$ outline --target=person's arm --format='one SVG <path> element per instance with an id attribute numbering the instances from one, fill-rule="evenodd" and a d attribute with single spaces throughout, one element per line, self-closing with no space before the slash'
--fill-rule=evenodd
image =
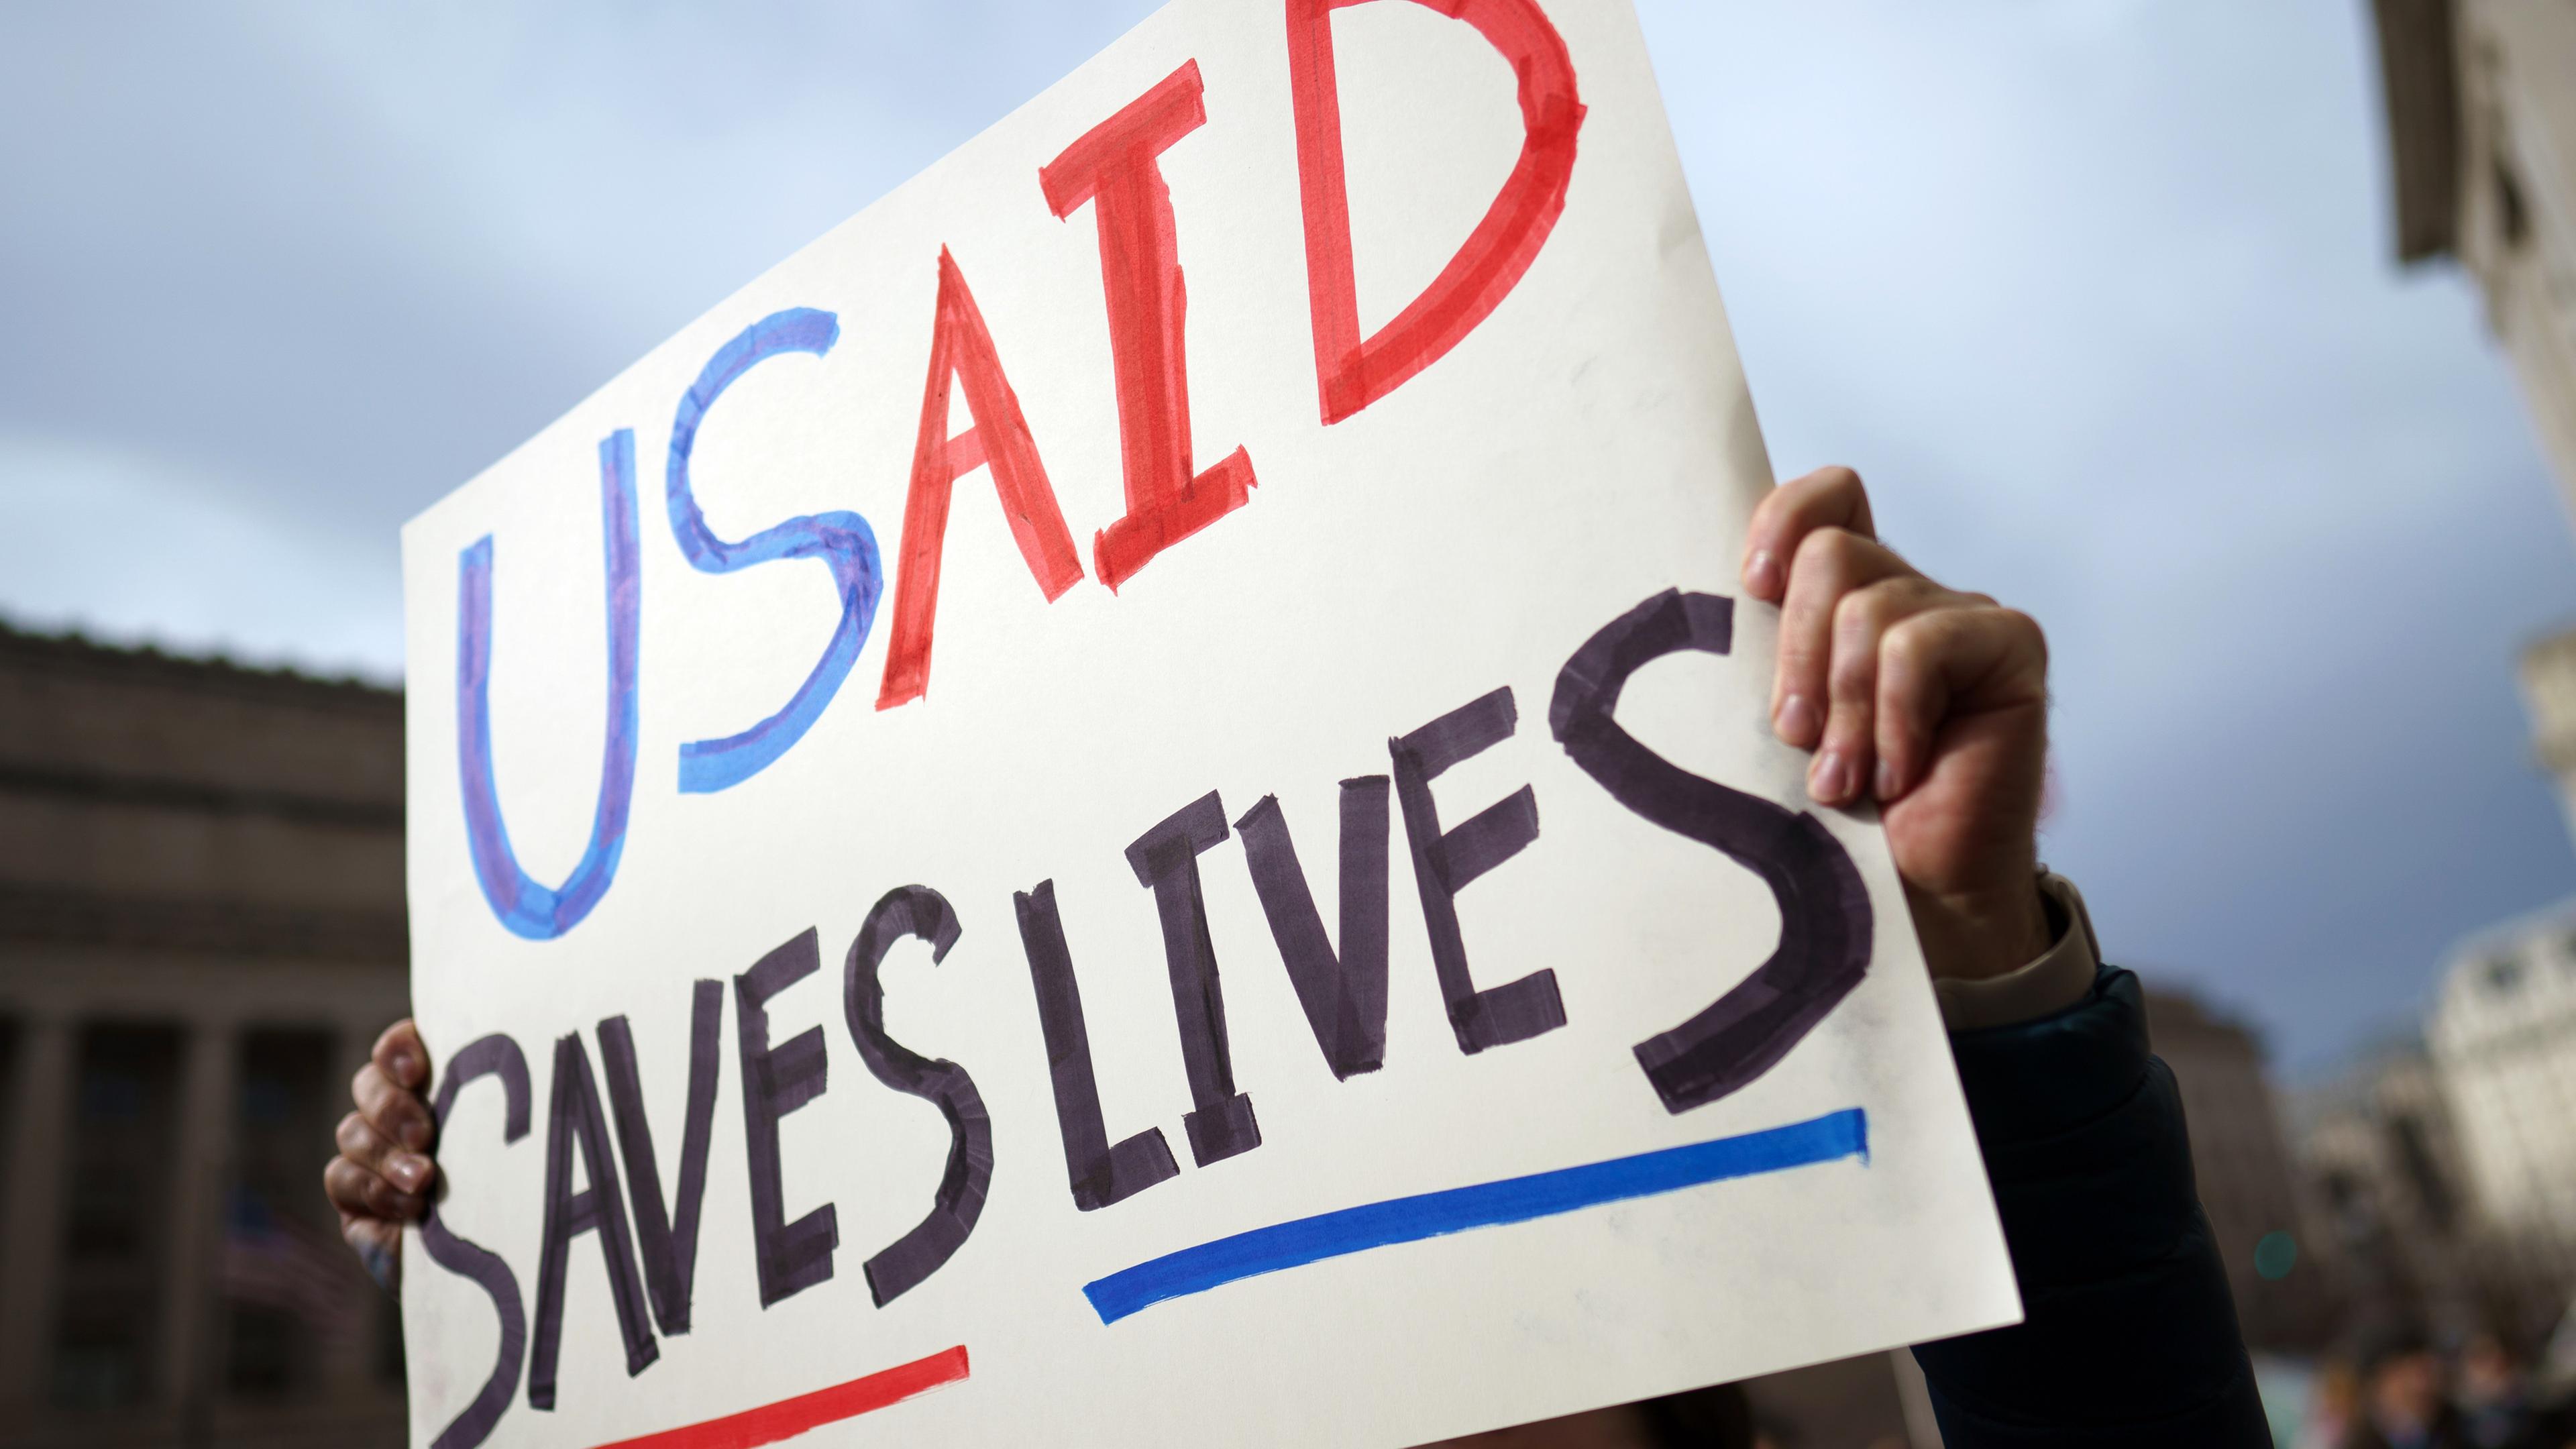
<path id="1" fill-rule="evenodd" d="M 1832 468 L 1780 486 L 1756 511 L 1742 574 L 1748 593 L 1783 605 L 1773 724 L 1783 741 L 1814 752 L 1809 793 L 1824 805 L 1877 803 L 1944 1011 L 2024 1301 L 2024 1324 L 1917 1348 L 1949 1449 L 2036 1445 L 2270 1445 L 2218 1254 L 2196 1199 L 2181 1108 L 2170 1072 L 2150 1055 L 2135 976 L 2102 967 L 2079 899 L 2059 882 L 2042 887 L 2034 837 L 2046 764 L 2046 646 L 2034 622 L 1985 598 L 1941 588 L 1879 542 L 1858 476 Z"/>
<path id="2" fill-rule="evenodd" d="M 2215 1243 L 2196 1197 L 2182 1107 L 2171 1072 L 2149 1049 L 2137 977 L 2105 966 L 2077 1005 L 2036 1021 L 1954 1034 L 1952 1040 L 2023 1297 L 2024 1323 L 1915 1348 L 1951 1449 L 2042 1444 L 2268 1446 L 2272 1443 Z"/>
<path id="3" fill-rule="evenodd" d="M 390 1290 L 398 1286 L 403 1224 L 423 1216 L 436 1170 L 431 1154 L 437 1128 L 423 1099 L 429 1080 L 429 1057 L 411 1021 L 405 1020 L 385 1030 L 352 1083 L 354 1109 L 340 1123 L 335 1137 L 339 1152 L 323 1170 L 325 1192 L 341 1216 L 344 1237 L 378 1283 Z"/>

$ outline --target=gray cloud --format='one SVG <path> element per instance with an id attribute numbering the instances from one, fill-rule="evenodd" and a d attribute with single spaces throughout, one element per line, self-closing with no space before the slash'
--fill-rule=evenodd
<path id="1" fill-rule="evenodd" d="M 455 6 L 414 12 L 334 6 L 158 7 L 146 14 L 81 7 L 11 7 L 0 21 L 0 292 L 0 441 L 0 507 L 17 507 L 43 460 L 78 451 L 92 472 L 122 467 L 122 497 L 168 495 L 184 477 L 192 509 L 219 505 L 296 545 L 359 558 L 393 589 L 396 525 L 513 447 L 695 314 L 998 117 L 1109 41 L 1147 6 L 772 6 L 755 34 L 697 8 Z M 100 517 L 99 532 L 60 541 L 41 576 L 0 583 L 0 603 L 23 612 L 387 673 L 399 670 L 398 608 L 366 642 L 238 630 L 264 611 L 216 601 L 205 613 L 137 621 L 129 599 L 81 592 L 97 561 L 157 545 L 178 570 L 255 593 L 286 584 Z"/>

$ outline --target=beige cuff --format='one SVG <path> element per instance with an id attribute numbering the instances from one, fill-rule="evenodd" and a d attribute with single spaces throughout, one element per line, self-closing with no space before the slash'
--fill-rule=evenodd
<path id="1" fill-rule="evenodd" d="M 1954 1032 L 1994 1028 L 2039 1019 L 2077 1004 L 2090 990 L 2102 959 L 2083 899 L 2071 882 L 2042 868 L 2037 884 L 2057 932 L 2057 942 L 2034 961 L 2005 975 L 1979 980 L 1937 979 L 1933 984 L 1946 1027 Z"/>

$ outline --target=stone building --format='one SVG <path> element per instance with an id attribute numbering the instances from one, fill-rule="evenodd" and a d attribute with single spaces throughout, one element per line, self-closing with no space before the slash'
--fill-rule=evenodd
<path id="1" fill-rule="evenodd" d="M 2174 1072 L 2188 1120 L 2196 1187 L 2219 1248 L 2247 1342 L 2256 1349 L 2313 1349 L 2333 1333 L 2333 1312 L 2296 1188 L 2293 1165 L 2257 1038 L 2248 1028 L 2211 1012 L 2195 997 L 2176 988 L 2150 987 L 2145 999 L 2152 1046 Z"/>
<path id="2" fill-rule="evenodd" d="M 2486 1219 L 2529 1276 L 2564 1284 L 2576 1277 L 2576 1098 L 2576 900 L 2481 933 L 2453 950 L 2428 1037 L 2460 1135 L 2462 1161 Z"/>
<path id="3" fill-rule="evenodd" d="M 2524 650 L 2519 669 L 2521 692 L 2533 734 L 2533 750 L 2536 763 L 2553 778 L 2572 833 L 2576 831 L 2576 629 L 2539 640 Z"/>
<path id="4" fill-rule="evenodd" d="M 2475 1194 L 2444 1076 L 2421 1042 L 2390 1042 L 2332 1080 L 2300 1094 L 2290 1113 L 2302 1171 L 2315 1186 L 2322 1248 L 2332 1255 L 2342 1320 L 2350 1328 L 2401 1320 L 2454 1336 L 2492 1327 L 2523 1338 L 2546 1332 L 2564 1305 L 2556 1286 L 2535 1274 L 2492 1229 Z"/>
<path id="5" fill-rule="evenodd" d="M 2576 505 L 2576 9 L 2556 0 L 2374 0 L 2394 185 L 2396 250 L 2403 262 L 2455 257 L 2481 287 L 2491 328 L 2510 356 L 2542 441 L 2566 496 Z"/>
<path id="6" fill-rule="evenodd" d="M 2505 350 L 2565 503 L 2576 512 L 2576 7 L 2559 0 L 2374 0 L 2392 172 L 2396 253 L 2405 263 L 2455 259 L 2480 288 L 2489 327 Z M 2576 1179 L 2576 988 L 2567 957 L 2576 908 L 2563 907 L 2482 933 L 2451 954 L 2428 1040 L 2458 1132 L 2461 1186 L 2492 1240 L 2482 1249 L 2506 1283 L 2564 1291 L 2576 1278 L 2565 1247 L 2538 1223 L 2538 1187 Z M 2541 640 L 2524 652 L 2519 672 L 2539 762 L 2554 777 L 2572 828 L 2576 828 L 2576 630 Z"/>
<path id="7" fill-rule="evenodd" d="M 2576 8 L 2553 0 L 2374 0 L 2392 176 L 2396 254 L 2405 263 L 2455 259 L 2480 288 L 2490 329 L 2510 357 L 2529 413 L 2568 507 L 2576 513 Z M 2526 652 L 2519 671 L 2542 759 L 2554 773 L 2576 822 L 2576 630 L 2543 641 Z"/>
<path id="8" fill-rule="evenodd" d="M 2454 1326 L 2476 1317 L 2475 1296 L 2467 1292 L 2466 1212 L 2449 1115 L 2430 1061 L 2417 1043 L 2400 1041 L 2373 1052 L 2333 1080 L 2299 1093 L 2291 1111 L 2302 1169 L 2317 1186 L 2324 1241 L 2317 1245 L 2333 1254 L 2352 1319 L 2363 1322 L 2399 1318 Z"/>
<path id="9" fill-rule="evenodd" d="M 392 691 L 0 629 L 0 1446 L 196 1444 L 391 1445 L 403 1440 L 399 1339 L 389 1301 L 356 1270 L 318 1185 L 350 1079 L 380 1028 L 405 1012 L 407 940 L 403 907 L 401 698 Z"/>

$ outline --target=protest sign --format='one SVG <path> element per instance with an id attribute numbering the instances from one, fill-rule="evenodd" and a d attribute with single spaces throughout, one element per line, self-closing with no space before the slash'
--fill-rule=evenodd
<path id="1" fill-rule="evenodd" d="M 1812 808 L 1766 720 L 1775 613 L 1731 598 L 1743 529 L 1769 471 L 1635 18 L 1622 0 L 1180 0 L 1029 105 L 735 295 L 407 528 L 410 876 L 418 1021 L 435 1057 L 443 1194 L 405 1251 L 415 1444 L 1022 1443 L 1404 1445 L 2006 1322 L 2019 1312 L 1993 1208 L 1885 841 L 1867 817 Z"/>

